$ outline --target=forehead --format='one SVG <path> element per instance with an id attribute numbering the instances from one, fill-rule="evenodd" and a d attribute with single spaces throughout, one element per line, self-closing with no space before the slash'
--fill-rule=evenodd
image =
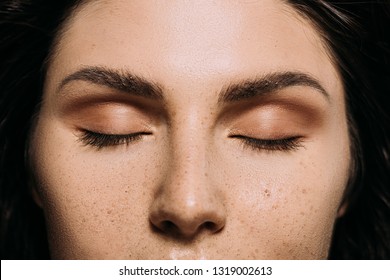
<path id="1" fill-rule="evenodd" d="M 282 70 L 302 70 L 324 80 L 326 88 L 336 87 L 335 80 L 329 77 L 337 78 L 337 74 L 316 30 L 293 9 L 282 1 L 271 0 L 243 1 L 115 1 L 94 1 L 85 4 L 71 17 L 61 36 L 52 65 L 56 72 L 65 75 L 75 70 L 82 65 L 99 65 L 128 70 L 164 84 L 170 81 L 172 85 L 179 85 L 184 81 L 192 86 L 199 86 L 199 82 L 212 85 L 222 81 L 250 77 L 266 72 Z"/>

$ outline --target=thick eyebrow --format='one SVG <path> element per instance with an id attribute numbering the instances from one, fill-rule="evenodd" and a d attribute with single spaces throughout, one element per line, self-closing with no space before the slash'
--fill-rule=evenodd
<path id="1" fill-rule="evenodd" d="M 116 70 L 98 66 L 94 66 L 92 67 L 85 67 L 69 75 L 62 80 L 58 88 L 57 92 L 67 84 L 73 81 L 85 81 L 90 83 L 109 87 L 133 95 L 155 100 L 159 100 L 163 99 L 162 89 L 158 85 L 143 78 L 121 70 Z"/>
<path id="2" fill-rule="evenodd" d="M 299 86 L 304 86 L 313 88 L 327 99 L 327 101 L 330 101 L 330 97 L 328 93 L 317 79 L 303 72 L 275 72 L 273 73 L 267 74 L 259 78 L 248 80 L 235 84 L 230 85 L 221 92 L 219 98 L 219 103 L 235 102 L 236 101 L 247 100 L 256 97 L 265 95 L 288 87 Z"/>
<path id="3" fill-rule="evenodd" d="M 301 72 L 273 72 L 254 79 L 250 79 L 227 86 L 219 95 L 219 103 L 225 103 L 251 99 L 256 97 L 265 95 L 288 87 L 297 86 L 306 86 L 314 89 L 325 97 L 329 102 L 330 96 L 318 80 L 308 74 Z M 83 68 L 69 75 L 62 80 L 58 88 L 57 92 L 67 84 L 73 81 L 84 81 L 113 88 L 120 91 L 129 93 L 129 94 L 155 100 L 163 100 L 163 92 L 160 86 L 143 78 L 125 71 L 117 70 L 99 66 L 92 66 Z"/>

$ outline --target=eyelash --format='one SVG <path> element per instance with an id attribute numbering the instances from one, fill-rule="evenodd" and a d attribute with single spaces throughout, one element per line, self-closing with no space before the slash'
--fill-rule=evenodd
<path id="1" fill-rule="evenodd" d="M 110 146 L 124 145 L 128 145 L 139 140 L 146 135 L 150 135 L 153 133 L 145 132 L 140 132 L 129 134 L 104 134 L 91 131 L 87 130 L 84 130 L 82 135 L 79 139 L 84 145 L 89 146 L 97 147 L 99 149 Z"/>
<path id="2" fill-rule="evenodd" d="M 258 139 L 244 136 L 240 135 L 234 135 L 229 137 L 233 138 L 240 139 L 246 147 L 256 151 L 263 150 L 272 152 L 273 151 L 292 151 L 296 150 L 301 147 L 302 147 L 301 143 L 302 139 L 298 136 L 286 138 L 278 139 Z"/>
<path id="3" fill-rule="evenodd" d="M 128 145 L 139 140 L 146 135 L 150 135 L 153 133 L 145 132 L 140 132 L 129 134 L 104 134 L 86 130 L 84 130 L 80 140 L 84 145 L 89 146 L 97 147 L 99 149 L 110 146 L 124 145 Z M 233 138 L 240 139 L 246 147 L 250 148 L 256 151 L 262 150 L 269 151 L 291 151 L 296 150 L 300 147 L 302 147 L 300 136 L 287 138 L 277 139 L 258 139 L 244 136 L 240 135 L 234 135 L 229 137 Z"/>

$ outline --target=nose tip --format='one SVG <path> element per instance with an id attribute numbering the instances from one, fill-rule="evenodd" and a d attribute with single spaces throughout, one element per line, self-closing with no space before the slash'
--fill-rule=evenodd
<path id="1" fill-rule="evenodd" d="M 161 233 L 175 238 L 188 239 L 194 238 L 197 235 L 204 233 L 214 234 L 222 230 L 225 224 L 225 217 L 215 204 L 214 207 L 207 207 L 207 204 L 203 205 L 198 204 L 190 206 L 182 206 L 169 204 L 167 205 L 161 205 L 155 208 L 155 210 L 151 212 L 150 221 L 154 228 L 158 230 Z"/>

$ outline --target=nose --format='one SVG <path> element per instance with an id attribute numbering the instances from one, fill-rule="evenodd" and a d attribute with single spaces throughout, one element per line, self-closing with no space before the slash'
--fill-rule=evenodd
<path id="1" fill-rule="evenodd" d="M 224 228 L 226 221 L 226 214 L 223 196 L 217 185 L 213 182 L 210 169 L 207 167 L 206 154 L 205 150 L 198 147 L 190 148 L 186 145 L 183 149 L 177 148 L 168 161 L 170 162 L 166 178 L 159 188 L 155 195 L 151 208 L 149 217 L 153 228 L 158 232 L 172 238 L 191 239 L 202 234 L 215 234 L 219 232 Z"/>

